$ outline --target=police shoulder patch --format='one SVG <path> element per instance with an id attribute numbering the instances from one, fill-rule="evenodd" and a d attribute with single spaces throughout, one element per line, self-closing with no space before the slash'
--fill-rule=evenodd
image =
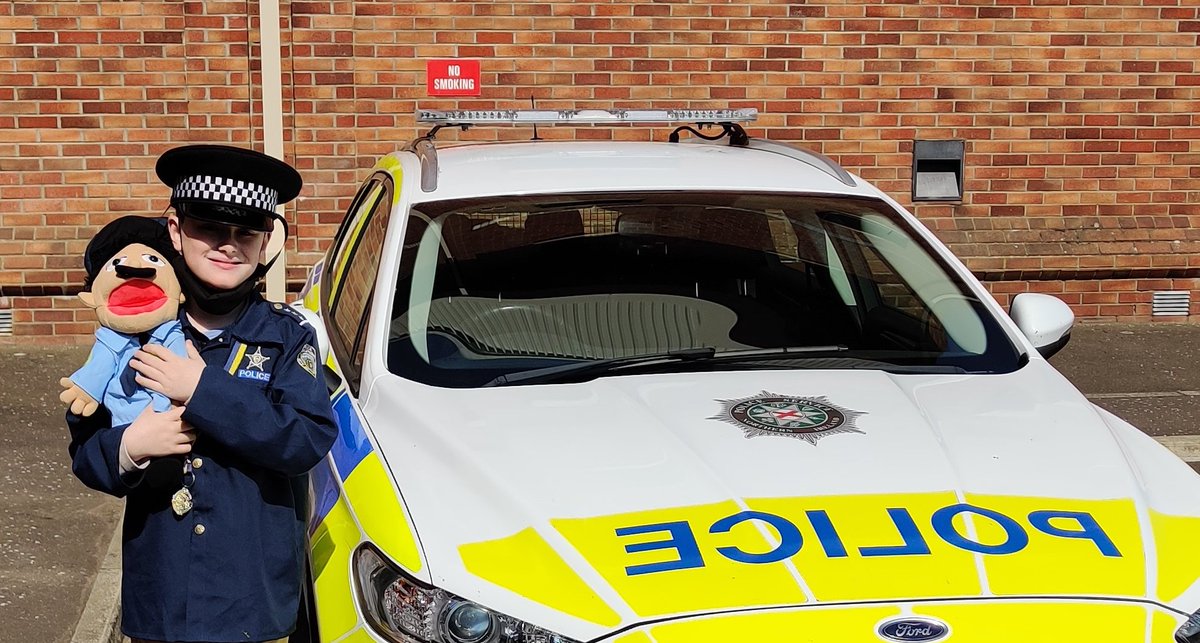
<path id="1" fill-rule="evenodd" d="M 317 354 L 315 348 L 310 344 L 305 344 L 301 349 L 297 357 L 297 364 L 315 378 L 316 377 L 317 359 Z"/>

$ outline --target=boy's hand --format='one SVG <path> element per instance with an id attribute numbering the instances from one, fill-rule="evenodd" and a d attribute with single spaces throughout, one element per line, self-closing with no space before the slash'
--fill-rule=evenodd
<path id="1" fill-rule="evenodd" d="M 156 344 L 147 344 L 137 351 L 128 364 L 139 374 L 134 378 L 138 384 L 162 394 L 178 403 L 187 403 L 195 391 L 205 367 L 205 363 L 189 339 L 186 343 L 187 357 L 180 357 L 164 346 Z"/>
<path id="2" fill-rule="evenodd" d="M 185 409 L 181 406 L 174 406 L 169 410 L 161 413 L 155 412 L 149 404 L 129 426 L 124 433 L 123 442 L 128 455 L 136 464 L 148 458 L 188 453 L 195 439 L 194 431 L 180 419 Z"/>
<path id="3" fill-rule="evenodd" d="M 59 382 L 64 389 L 59 396 L 60 400 L 69 406 L 70 413 L 86 417 L 92 415 L 97 409 L 99 405 L 97 400 L 94 399 L 80 387 L 68 378 L 61 378 Z"/>

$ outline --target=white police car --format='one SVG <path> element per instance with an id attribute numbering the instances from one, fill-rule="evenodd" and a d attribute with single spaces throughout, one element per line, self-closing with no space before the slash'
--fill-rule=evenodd
<path id="1" fill-rule="evenodd" d="M 736 641 L 841 642 L 1148 641 L 1192 640 L 1186 619 L 1200 604 L 1200 477 L 1152 439 L 1088 401 L 1045 361 L 1067 339 L 1073 316 L 1059 300 L 1035 294 L 1018 295 L 1007 315 L 943 244 L 895 201 L 820 155 L 744 135 L 752 110 L 423 113 L 433 125 L 700 121 L 718 125 L 706 131 L 681 125 L 667 142 L 521 142 L 435 147 L 432 134 L 381 160 L 361 187 L 325 260 L 315 268 L 304 301 L 328 339 L 326 366 L 342 435 L 326 463 L 314 471 L 310 560 L 320 640 L 450 643 L 696 643 Z"/>

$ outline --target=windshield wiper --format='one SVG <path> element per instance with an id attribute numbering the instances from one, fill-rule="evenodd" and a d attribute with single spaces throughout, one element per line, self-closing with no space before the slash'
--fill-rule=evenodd
<path id="1" fill-rule="evenodd" d="M 709 347 L 683 349 L 660 354 L 641 355 L 580 362 L 511 373 L 499 376 L 482 385 L 486 387 L 506 385 L 521 382 L 527 383 L 550 382 L 579 378 L 587 379 L 608 373 L 638 366 L 651 366 L 710 358 L 716 353 L 716 349 Z"/>
<path id="2" fill-rule="evenodd" d="M 499 376 L 482 385 L 486 387 L 500 386 L 519 383 L 544 383 L 570 381 L 584 381 L 611 374 L 628 371 L 655 370 L 671 365 L 686 364 L 740 364 L 742 368 L 761 362 L 793 359 L 801 362 L 811 360 L 811 366 L 789 365 L 794 368 L 826 368 L 860 370 L 875 370 L 896 374 L 961 374 L 970 372 L 958 366 L 946 364 L 902 364 L 874 359 L 841 355 L 851 349 L 843 345 L 784 347 L 717 351 L 714 347 L 689 348 L 660 354 L 641 355 L 580 362 L 511 373 Z"/>
<path id="3" fill-rule="evenodd" d="M 811 367 L 862 370 L 878 370 L 896 374 L 959 374 L 969 372 L 959 366 L 944 364 L 905 364 L 888 361 L 884 355 L 882 359 L 876 359 L 866 356 L 857 356 L 837 355 L 849 351 L 849 347 L 842 345 L 821 346 L 789 347 L 725 351 L 716 352 L 708 361 L 725 363 L 756 362 L 777 359 L 811 360 L 815 362 Z M 830 358 L 837 363 L 823 361 L 822 353 L 831 354 Z"/>
<path id="4" fill-rule="evenodd" d="M 813 345 L 815 346 L 781 347 L 750 349 L 726 350 L 715 352 L 712 356 L 712 360 L 727 361 L 738 361 L 745 360 L 750 361 L 766 359 L 789 358 L 801 354 L 809 356 L 815 353 L 840 353 L 850 350 L 846 345 Z"/>
<path id="5" fill-rule="evenodd" d="M 791 358 L 801 354 L 837 353 L 848 350 L 844 345 L 789 347 L 719 351 L 712 347 L 690 348 L 659 354 L 632 356 L 582 362 L 529 370 L 499 376 L 482 385 L 486 387 L 506 385 L 521 382 L 527 383 L 590 379 L 617 372 L 634 369 L 649 369 L 671 364 L 695 362 L 740 361 L 758 361 L 770 359 Z"/>

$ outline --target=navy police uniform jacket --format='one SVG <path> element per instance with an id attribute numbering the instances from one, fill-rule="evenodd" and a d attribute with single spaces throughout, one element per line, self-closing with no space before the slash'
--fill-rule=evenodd
<path id="1" fill-rule="evenodd" d="M 109 427 L 109 414 L 98 412 L 87 419 L 68 414 L 74 475 L 90 487 L 126 499 L 123 535 L 122 629 L 128 636 L 159 641 L 264 641 L 286 637 L 295 627 L 305 559 L 305 514 L 307 510 L 307 472 L 327 454 L 337 433 L 313 333 L 297 312 L 254 295 L 240 318 L 211 341 L 185 323 L 185 330 L 207 365 L 182 418 L 196 429 L 197 439 L 191 452 L 193 509 L 181 517 L 172 512 L 169 499 L 183 485 L 183 458 L 158 458 L 145 470 L 120 476 L 119 447 L 125 426 Z"/>

